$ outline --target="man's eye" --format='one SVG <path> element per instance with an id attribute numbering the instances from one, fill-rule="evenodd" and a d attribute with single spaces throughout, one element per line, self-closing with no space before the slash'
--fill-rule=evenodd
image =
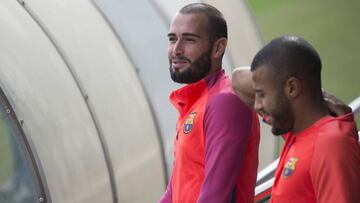
<path id="1" fill-rule="evenodd" d="M 260 92 L 256 92 L 255 95 L 255 96 L 259 98 L 263 98 L 264 97 L 264 93 Z"/>
<path id="2" fill-rule="evenodd" d="M 169 42 L 176 42 L 176 38 L 174 37 L 169 37 L 168 40 L 169 38 Z"/>

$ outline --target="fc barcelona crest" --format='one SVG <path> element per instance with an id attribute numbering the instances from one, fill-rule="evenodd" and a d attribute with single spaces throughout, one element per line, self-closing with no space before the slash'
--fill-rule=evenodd
<path id="1" fill-rule="evenodd" d="M 191 112 L 188 116 L 185 121 L 183 130 L 185 134 L 186 134 L 190 133 L 192 129 L 194 124 L 194 120 L 196 115 L 196 112 Z"/>
<path id="2" fill-rule="evenodd" d="M 283 174 L 284 177 L 286 178 L 292 175 L 294 172 L 296 168 L 296 165 L 299 159 L 295 157 L 290 157 L 286 163 L 284 167 Z"/>

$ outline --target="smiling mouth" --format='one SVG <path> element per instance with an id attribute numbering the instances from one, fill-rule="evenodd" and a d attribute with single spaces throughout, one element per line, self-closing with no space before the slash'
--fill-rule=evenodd
<path id="1" fill-rule="evenodd" d="M 262 116 L 262 121 L 265 123 L 270 124 L 270 119 L 268 115 L 264 114 Z"/>
<path id="2" fill-rule="evenodd" d="M 181 64 L 188 63 L 188 61 L 184 59 L 172 59 L 171 62 L 172 60 L 172 64 Z"/>
<path id="3" fill-rule="evenodd" d="M 181 69 L 186 67 L 189 63 L 189 61 L 184 59 L 172 59 L 171 62 L 171 66 L 175 69 Z"/>

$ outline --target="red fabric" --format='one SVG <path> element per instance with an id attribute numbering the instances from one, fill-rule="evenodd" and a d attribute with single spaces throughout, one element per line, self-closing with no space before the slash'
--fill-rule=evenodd
<path id="1" fill-rule="evenodd" d="M 165 194 L 160 202 L 189 203 L 213 203 L 227 203 L 235 197 L 237 202 L 253 202 L 258 162 L 259 128 L 259 123 L 256 114 L 247 107 L 240 100 L 232 91 L 228 80 L 223 71 L 220 71 L 196 83 L 188 85 L 173 92 L 170 97 L 171 101 L 179 112 L 179 118 L 176 126 L 177 134 L 174 141 L 175 147 L 175 159 L 172 177 Z"/>
<path id="2" fill-rule="evenodd" d="M 289 202 L 310 203 L 316 202 L 321 203 L 356 203 L 360 201 L 360 148 L 357 131 L 353 118 L 353 113 L 338 117 L 324 117 L 308 128 L 296 135 L 288 134 L 276 173 L 276 176 L 272 192 L 271 203 L 287 203 Z"/>

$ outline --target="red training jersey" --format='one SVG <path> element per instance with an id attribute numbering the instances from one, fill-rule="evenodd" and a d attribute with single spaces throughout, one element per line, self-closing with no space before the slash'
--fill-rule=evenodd
<path id="1" fill-rule="evenodd" d="M 314 124 L 296 135 L 289 133 L 284 136 L 286 140 L 280 159 L 275 178 L 271 199 L 271 203 L 316 203 L 356 203 L 360 202 L 360 146 L 358 140 L 358 133 L 354 121 L 353 114 L 348 114 L 343 116 L 335 117 L 326 116 L 319 120 Z"/>
<path id="2" fill-rule="evenodd" d="M 187 85 L 173 92 L 170 97 L 171 101 L 179 112 L 179 117 L 176 127 L 177 133 L 174 141 L 175 147 L 175 156 L 172 176 L 165 193 L 160 202 L 165 203 L 226 203 L 231 202 L 242 203 L 253 202 L 257 171 L 258 161 L 259 131 L 259 123 L 256 113 L 246 106 L 232 91 L 229 80 L 223 70 L 212 74 L 195 83 Z"/>

